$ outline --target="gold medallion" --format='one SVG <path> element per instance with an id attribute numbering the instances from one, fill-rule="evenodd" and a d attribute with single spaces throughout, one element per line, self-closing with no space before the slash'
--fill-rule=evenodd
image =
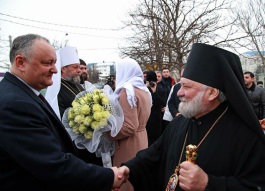
<path id="1" fill-rule="evenodd" d="M 166 191 L 174 191 L 178 183 L 178 177 L 177 173 L 174 173 L 170 178 L 167 186 L 165 190 Z"/>
<path id="2" fill-rule="evenodd" d="M 187 146 L 186 147 L 186 154 L 185 152 L 186 157 L 186 161 L 189 161 L 193 163 L 194 164 L 196 163 L 197 155 L 198 157 L 197 150 L 197 146 L 195 145 L 189 145 Z"/>

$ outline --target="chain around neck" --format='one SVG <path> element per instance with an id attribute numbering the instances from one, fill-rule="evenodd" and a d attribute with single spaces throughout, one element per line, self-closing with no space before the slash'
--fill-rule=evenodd
<path id="1" fill-rule="evenodd" d="M 198 142 L 197 148 L 198 148 L 208 135 L 215 126 L 217 123 L 226 112 L 228 109 L 228 105 L 225 110 L 222 113 L 216 120 L 212 125 L 210 128 L 199 143 Z M 176 167 L 175 171 L 177 174 L 177 172 L 179 168 L 180 163 L 183 155 L 185 146 L 186 144 L 188 132 L 188 130 L 185 136 L 185 139 L 183 144 L 181 153 L 177 167 Z"/>
<path id="2" fill-rule="evenodd" d="M 66 83 L 62 82 L 60 83 L 64 86 L 75 96 L 78 95 L 70 88 L 72 87 L 69 87 Z M 78 90 L 79 92 L 78 93 L 82 92 L 81 91 L 78 87 L 78 86 L 75 85 L 75 86 Z"/>

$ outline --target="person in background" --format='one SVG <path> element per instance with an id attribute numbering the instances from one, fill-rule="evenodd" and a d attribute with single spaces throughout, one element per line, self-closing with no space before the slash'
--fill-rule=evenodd
<path id="1" fill-rule="evenodd" d="M 59 72 L 55 75 L 53 81 L 54 81 L 53 85 L 48 87 L 46 93 L 45 97 L 54 109 L 56 113 L 59 113 L 59 118 L 62 118 L 65 110 L 72 106 L 72 102 L 75 98 L 78 93 L 79 93 L 85 90 L 80 84 L 80 77 L 81 73 L 79 56 L 78 56 L 76 47 L 72 47 L 68 46 L 57 50 L 57 62 L 56 64 L 58 68 Z M 54 101 L 56 96 L 58 100 Z"/>
<path id="2" fill-rule="evenodd" d="M 35 34 L 26 34 L 15 38 L 10 49 L 10 57 L 11 67 L 10 72 L 6 72 L 5 76 L 0 83 L 0 88 L 1 92 L 0 97 L 0 109 L 1 113 L 0 118 L 0 191 L 20 190 L 35 191 L 47 191 L 56 189 L 70 191 L 70 190 L 83 191 L 92 190 L 109 191 L 113 188 L 118 188 L 123 180 L 116 167 L 106 168 L 87 163 L 77 157 L 75 149 L 71 139 L 60 120 L 40 93 L 40 90 L 52 85 L 52 76 L 59 71 L 55 68 L 56 54 L 54 48 L 46 38 Z"/>
<path id="3" fill-rule="evenodd" d="M 136 191 L 150 190 L 154 191 L 171 190 L 180 191 L 185 190 L 200 191 L 209 190 L 222 191 L 229 190 L 252 191 L 265 190 L 265 183 L 264 179 L 265 175 L 265 137 L 260 127 L 259 122 L 251 105 L 245 88 L 243 74 L 239 57 L 233 53 L 217 47 L 199 43 L 195 43 L 192 47 L 191 51 L 188 57 L 185 69 L 180 81 L 181 87 L 178 92 L 181 102 L 179 105 L 180 116 L 175 117 L 158 140 L 150 147 L 137 153 L 136 157 L 122 164 L 123 165 L 120 169 L 133 185 Z M 169 189 L 175 185 L 176 188 Z"/>
<path id="4" fill-rule="evenodd" d="M 162 122 L 161 111 L 162 103 L 161 99 L 158 94 L 156 90 L 157 86 L 157 78 L 156 73 L 152 71 L 149 71 L 148 70 L 146 80 L 147 78 L 146 85 L 151 93 L 152 99 L 152 104 L 151 111 L 146 127 L 148 138 L 148 146 L 152 145 L 158 138 L 161 135 L 162 131 Z"/>
<path id="5" fill-rule="evenodd" d="M 170 76 L 170 72 L 168 68 L 166 68 L 166 67 L 162 69 L 162 80 L 158 83 L 157 88 L 158 93 L 162 100 L 162 106 L 161 110 L 162 116 L 162 133 L 168 124 L 170 122 L 168 121 L 163 119 L 163 118 L 165 111 L 167 103 L 168 98 L 170 93 L 170 91 L 172 87 L 175 83 L 175 79 Z"/>
<path id="6" fill-rule="evenodd" d="M 180 88 L 180 84 L 179 82 L 172 86 L 172 87 L 169 94 L 165 110 L 163 117 L 163 120 L 165 120 L 169 122 L 172 121 L 173 118 L 179 114 L 178 110 L 178 106 L 180 101 L 177 95 L 177 92 Z M 181 76 L 184 70 L 185 65 L 184 64 L 181 68 L 180 75 Z"/>
<path id="7" fill-rule="evenodd" d="M 263 81 L 257 81 L 257 86 L 262 87 L 260 88 L 264 88 L 263 83 Z"/>
<path id="8" fill-rule="evenodd" d="M 144 71 L 143 73 L 144 79 L 144 83 L 146 83 L 146 78 L 148 71 Z"/>
<path id="9" fill-rule="evenodd" d="M 171 95 L 169 96 L 168 101 L 168 108 L 172 117 L 173 118 L 180 114 L 178 110 L 178 108 L 180 101 L 179 97 L 177 96 L 177 92 L 178 92 L 181 86 L 181 85 L 179 82 L 171 88 L 173 88 L 173 91 Z M 183 73 L 185 68 L 185 66 L 184 64 L 181 68 L 180 76 L 182 76 Z"/>
<path id="10" fill-rule="evenodd" d="M 85 81 L 88 81 L 88 77 L 87 66 L 84 60 L 80 59 L 79 58 L 80 66 L 81 73 L 80 78 L 80 83 L 83 87 L 84 89 L 85 85 L 84 87 Z"/>
<path id="11" fill-rule="evenodd" d="M 72 107 L 72 103 L 78 93 L 79 93 L 85 90 L 80 84 L 80 76 L 81 72 L 80 68 L 79 57 L 77 53 L 77 48 L 68 46 L 57 50 L 57 65 L 59 72 L 55 75 L 53 79 L 54 80 L 54 84 L 48 87 L 46 93 L 45 97 L 52 107 L 57 114 L 61 120 L 64 114 L 64 113 L 67 108 Z M 101 157 L 96 157 L 96 153 L 91 153 L 85 149 L 80 149 L 76 148 L 80 158 L 87 162 L 95 164 L 102 166 L 103 165 Z"/>
<path id="12" fill-rule="evenodd" d="M 157 71 L 155 72 L 157 76 L 157 83 L 159 83 L 162 79 L 162 75 L 161 71 Z"/>
<path id="13" fill-rule="evenodd" d="M 106 83 L 105 84 L 105 85 L 109 85 L 114 92 L 115 90 L 115 82 L 116 80 L 114 75 L 110 75 L 109 78 L 108 78 Z"/>
<path id="14" fill-rule="evenodd" d="M 255 77 L 253 73 L 248 71 L 247 71 L 245 72 L 244 73 L 244 79 L 246 88 L 250 101 L 251 105 L 252 105 L 257 117 L 260 121 L 261 124 L 264 123 L 265 123 L 265 93 L 264 89 L 260 87 L 255 84 Z M 262 125 L 261 128 L 263 128 L 265 134 L 265 129 Z"/>
<path id="15" fill-rule="evenodd" d="M 126 161 L 134 157 L 138 151 L 144 149 L 148 147 L 148 141 L 147 137 L 146 126 L 148 119 L 150 115 L 152 100 L 150 93 L 143 80 L 144 78 L 143 73 L 138 63 L 134 59 L 126 58 L 121 60 L 116 63 L 116 88 L 114 93 L 117 97 L 122 108 L 124 115 L 124 121 L 120 131 L 115 137 L 111 137 L 110 134 L 105 135 L 112 141 L 115 141 L 115 149 L 113 159 L 113 166 L 120 166 L 122 162 Z M 127 182 L 121 187 L 121 191 L 132 191 L 133 189 L 129 182 Z"/>

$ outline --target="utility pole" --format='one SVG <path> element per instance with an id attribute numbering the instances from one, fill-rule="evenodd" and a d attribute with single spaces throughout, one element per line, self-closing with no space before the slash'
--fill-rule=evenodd
<path id="1" fill-rule="evenodd" d="M 10 49 L 12 45 L 12 37 L 13 36 L 9 35 L 9 45 Z"/>

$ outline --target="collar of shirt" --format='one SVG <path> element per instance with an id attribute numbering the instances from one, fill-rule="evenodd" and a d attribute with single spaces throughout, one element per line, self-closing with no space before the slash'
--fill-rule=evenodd
<path id="1" fill-rule="evenodd" d="M 13 75 L 17 78 L 27 86 L 38 96 L 40 95 L 40 92 L 33 88 L 29 85 L 23 80 L 17 76 L 13 74 Z"/>

